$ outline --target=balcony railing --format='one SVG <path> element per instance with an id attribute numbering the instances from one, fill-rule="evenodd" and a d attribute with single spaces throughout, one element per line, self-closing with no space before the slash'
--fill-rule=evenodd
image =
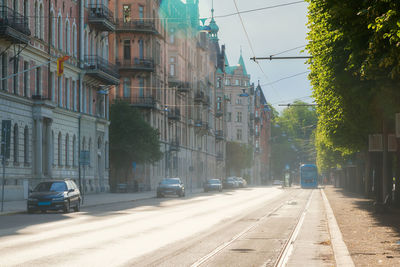
<path id="1" fill-rule="evenodd" d="M 151 97 L 119 97 L 116 99 L 128 102 L 131 106 L 135 107 L 146 108 L 156 108 L 157 106 L 157 101 L 155 98 Z"/>
<path id="2" fill-rule="evenodd" d="M 224 134 L 223 130 L 218 130 L 215 132 L 215 136 L 217 140 L 224 140 Z"/>
<path id="3" fill-rule="evenodd" d="M 216 117 L 222 117 L 224 114 L 223 110 L 219 109 L 217 109 L 215 115 L 216 113 Z"/>
<path id="4" fill-rule="evenodd" d="M 136 32 L 145 33 L 156 34 L 157 32 L 156 28 L 155 27 L 155 22 L 151 20 L 143 20 L 139 19 L 127 21 L 124 21 L 124 19 L 117 19 L 116 22 L 116 31 L 119 32 Z"/>
<path id="5" fill-rule="evenodd" d="M 185 82 L 178 80 L 175 79 L 170 77 L 169 79 L 168 86 L 172 88 L 176 88 L 178 92 L 189 92 L 191 88 L 190 84 L 189 82 Z"/>
<path id="6" fill-rule="evenodd" d="M 119 68 L 119 70 L 134 71 L 146 71 L 153 72 L 155 67 L 154 66 L 154 60 L 150 59 L 138 58 L 132 58 L 134 59 L 121 60 L 123 61 L 117 60 L 117 65 Z"/>
<path id="7" fill-rule="evenodd" d="M 6 6 L 0 6 L 0 37 L 6 38 L 11 40 L 16 43 L 22 43 L 27 44 L 29 41 L 29 37 L 31 33 L 29 29 L 28 18 L 21 14 L 11 9 Z"/>
<path id="8" fill-rule="evenodd" d="M 104 31 L 115 31 L 115 23 L 113 13 L 105 5 L 101 4 L 93 4 L 88 6 L 89 13 L 88 18 L 88 22 L 98 28 L 99 30 Z"/>
<path id="9" fill-rule="evenodd" d="M 196 120 L 194 124 L 194 126 L 198 128 L 198 129 L 207 130 L 209 129 L 208 124 L 207 122 L 200 120 Z"/>
<path id="10" fill-rule="evenodd" d="M 177 108 L 170 110 L 168 113 L 168 119 L 173 120 L 179 121 L 181 117 L 180 109 L 178 108 Z"/>
<path id="11" fill-rule="evenodd" d="M 255 131 L 255 136 L 258 137 L 260 136 L 260 131 Z"/>
<path id="12" fill-rule="evenodd" d="M 115 85 L 119 84 L 119 80 L 120 76 L 119 76 L 117 67 L 113 64 L 109 62 L 101 57 L 96 55 L 88 55 L 90 56 L 85 56 L 85 60 L 84 67 L 86 71 L 86 74 L 94 77 L 101 80 L 107 84 L 111 85 Z"/>

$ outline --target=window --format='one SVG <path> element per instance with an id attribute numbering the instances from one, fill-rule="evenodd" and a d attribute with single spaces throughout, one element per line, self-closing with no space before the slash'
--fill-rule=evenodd
<path id="1" fill-rule="evenodd" d="M 129 98 L 130 96 L 131 83 L 130 78 L 124 78 L 123 85 L 123 97 L 125 98 Z"/>
<path id="2" fill-rule="evenodd" d="M 145 78 L 141 77 L 139 79 L 139 95 L 140 97 L 144 97 L 144 79 Z"/>
<path id="3" fill-rule="evenodd" d="M 108 169 L 109 167 L 109 147 L 108 142 L 105 142 L 105 158 L 104 156 L 105 162 L 105 168 Z"/>
<path id="4" fill-rule="evenodd" d="M 91 155 L 92 149 L 92 140 L 93 139 L 89 138 L 89 143 L 88 147 L 89 155 L 89 166 L 92 166 L 92 159 Z"/>
<path id="5" fill-rule="evenodd" d="M 235 81 L 235 85 L 238 86 L 240 85 L 240 82 L 237 78 Z"/>
<path id="6" fill-rule="evenodd" d="M 237 129 L 237 140 L 242 140 L 242 129 Z"/>
<path id="7" fill-rule="evenodd" d="M 73 138 L 72 147 L 72 166 L 75 166 L 73 167 L 77 166 L 76 155 L 76 137 L 74 134 Z"/>
<path id="8" fill-rule="evenodd" d="M 50 37 L 51 45 L 54 46 L 55 46 L 55 18 L 54 13 L 52 10 L 50 16 L 51 17 L 50 30 Z"/>
<path id="9" fill-rule="evenodd" d="M 61 132 L 59 132 L 58 139 L 58 166 L 62 166 L 62 137 Z"/>
<path id="10" fill-rule="evenodd" d="M 19 151 L 19 142 L 18 125 L 16 124 L 14 125 L 13 134 L 13 155 L 14 163 L 18 163 Z"/>
<path id="11" fill-rule="evenodd" d="M 61 50 L 62 50 L 63 46 L 62 47 L 63 37 L 62 39 L 63 35 L 62 18 L 60 14 L 58 17 L 57 25 L 58 23 L 58 49 Z"/>
<path id="12" fill-rule="evenodd" d="M 7 58 L 8 60 L 8 55 L 7 53 L 3 53 L 2 55 L 1 62 L 1 77 L 4 78 L 7 76 L 8 72 L 8 65 Z M 7 84 L 7 79 L 3 79 L 1 83 L 1 89 L 7 91 L 7 87 L 8 83 Z"/>
<path id="13" fill-rule="evenodd" d="M 238 98 L 236 98 L 236 103 L 237 105 L 241 105 L 242 103 L 242 99 Z"/>
<path id="14" fill-rule="evenodd" d="M 72 82 L 73 92 L 73 100 L 72 98 L 73 106 L 73 110 L 76 111 L 77 111 L 77 82 L 75 81 Z"/>
<path id="15" fill-rule="evenodd" d="M 174 44 L 175 42 L 175 30 L 172 28 L 170 31 L 170 44 Z"/>
<path id="16" fill-rule="evenodd" d="M 124 56 L 124 60 L 130 60 L 131 58 L 131 41 L 129 40 L 124 40 L 124 51 L 123 49 Z"/>
<path id="17" fill-rule="evenodd" d="M 92 107 L 93 101 L 92 92 L 94 91 L 90 88 L 88 88 L 89 94 L 89 110 L 88 112 L 91 116 L 93 111 L 93 105 Z"/>
<path id="18" fill-rule="evenodd" d="M 124 23 L 127 23 L 131 21 L 131 6 L 129 5 L 123 5 L 123 19 Z"/>
<path id="19" fill-rule="evenodd" d="M 227 122 L 231 122 L 232 120 L 232 114 L 233 113 L 229 112 L 227 114 Z"/>
<path id="20" fill-rule="evenodd" d="M 236 121 L 238 122 L 242 122 L 242 112 L 237 112 Z"/>
<path id="21" fill-rule="evenodd" d="M 59 76 L 58 79 L 58 103 L 60 107 L 63 107 L 62 90 L 63 90 L 62 81 L 62 76 Z"/>
<path id="22" fill-rule="evenodd" d="M 39 9 L 39 37 L 44 40 L 44 12 L 43 5 L 41 2 Z"/>
<path id="23" fill-rule="evenodd" d="M 66 43 L 66 47 L 65 47 L 67 55 L 68 53 L 69 55 L 71 51 L 70 48 L 70 44 L 71 40 L 70 31 L 69 21 L 67 19 L 65 29 L 65 33 L 66 39 L 65 37 Z"/>
<path id="24" fill-rule="evenodd" d="M 175 64 L 170 64 L 170 76 L 175 76 Z"/>
<path id="25" fill-rule="evenodd" d="M 28 126 L 25 126 L 24 133 L 24 163 L 29 163 L 29 131 Z"/>
<path id="26" fill-rule="evenodd" d="M 14 57 L 13 60 L 13 64 L 14 74 L 16 74 L 13 78 L 13 92 L 14 94 L 18 94 L 19 82 L 19 75 L 17 75 L 19 66 L 19 57 Z"/>
<path id="27" fill-rule="evenodd" d="M 66 86 L 65 87 L 65 107 L 68 109 L 70 109 L 70 79 L 66 78 L 65 81 Z"/>
<path id="28" fill-rule="evenodd" d="M 221 97 L 217 97 L 217 110 L 220 111 L 222 110 L 222 104 L 221 101 L 222 103 L 222 98 Z"/>
<path id="29" fill-rule="evenodd" d="M 73 56 L 76 57 L 77 57 L 77 35 L 76 26 L 74 23 L 72 32 L 73 44 L 72 42 L 73 46 Z"/>
<path id="30" fill-rule="evenodd" d="M 29 71 L 26 71 L 29 68 L 29 62 L 25 61 L 24 62 L 24 72 L 25 70 L 26 72 L 23 73 L 23 95 L 27 97 L 29 97 Z"/>
<path id="31" fill-rule="evenodd" d="M 35 15 L 34 19 L 35 27 L 35 37 L 38 37 L 39 35 L 39 12 L 38 3 L 36 0 L 34 10 Z"/>
<path id="32" fill-rule="evenodd" d="M 69 166 L 69 136 L 67 133 L 65 141 L 65 165 L 68 166 Z"/>
<path id="33" fill-rule="evenodd" d="M 230 85 L 230 80 L 228 79 L 225 80 L 225 85 Z"/>
<path id="34" fill-rule="evenodd" d="M 139 6 L 139 19 L 142 23 L 144 16 L 144 7 L 140 5 Z"/>
<path id="35" fill-rule="evenodd" d="M 144 44 L 143 40 L 140 40 L 138 41 L 139 45 L 139 58 L 142 59 L 144 58 Z"/>
<path id="36" fill-rule="evenodd" d="M 29 16 L 29 3 L 28 5 L 29 1 L 28 3 L 29 0 L 24 0 L 23 7 L 23 15 L 28 18 Z M 28 27 L 29 25 L 29 19 L 27 20 L 28 22 Z M 15 2 L 17 2 L 16 0 Z"/>
<path id="37" fill-rule="evenodd" d="M 222 86 L 221 78 L 218 78 L 217 81 L 217 88 L 221 88 Z"/>
<path id="38" fill-rule="evenodd" d="M 41 73 L 42 75 L 41 71 L 41 67 L 37 67 L 39 68 L 36 68 L 36 95 L 41 95 L 42 78 Z"/>

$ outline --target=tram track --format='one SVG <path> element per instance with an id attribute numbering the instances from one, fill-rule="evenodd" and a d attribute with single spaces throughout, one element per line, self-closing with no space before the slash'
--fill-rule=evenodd
<path id="1" fill-rule="evenodd" d="M 313 190 L 308 198 L 307 202 L 302 211 L 299 215 L 293 228 L 290 234 L 282 248 L 273 266 L 276 267 L 281 267 L 286 266 L 286 265 L 293 250 L 293 246 L 302 226 L 313 196 L 315 190 Z M 264 266 L 268 266 L 268 262 L 261 265 Z"/>

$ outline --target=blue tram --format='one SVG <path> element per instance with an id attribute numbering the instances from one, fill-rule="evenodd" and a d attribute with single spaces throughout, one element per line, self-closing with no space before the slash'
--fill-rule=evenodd
<path id="1" fill-rule="evenodd" d="M 317 166 L 313 164 L 302 164 L 300 167 L 300 183 L 302 188 L 317 188 L 318 186 L 318 175 Z"/>

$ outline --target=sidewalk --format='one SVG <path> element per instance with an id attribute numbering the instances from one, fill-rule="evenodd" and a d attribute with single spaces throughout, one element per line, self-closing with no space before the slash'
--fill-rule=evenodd
<path id="1" fill-rule="evenodd" d="M 375 213 L 372 200 L 357 194 L 347 192 L 340 188 L 335 188 L 332 186 L 326 186 L 325 192 L 331 206 L 346 245 L 354 262 L 355 266 L 400 266 L 400 212 L 393 210 L 385 214 Z"/>
<path id="2" fill-rule="evenodd" d="M 84 202 L 81 207 L 83 208 L 115 203 L 122 202 L 126 202 L 146 199 L 155 198 L 157 193 L 154 191 L 145 191 L 147 192 L 125 193 L 111 193 L 89 194 L 84 196 Z M 19 201 L 8 201 L 4 202 L 4 209 L 2 214 L 0 211 L 0 215 L 4 215 L 16 213 L 26 212 L 26 200 L 21 200 Z M 190 196 L 192 194 L 197 194 L 204 191 L 201 189 L 193 189 L 193 193 L 190 193 L 190 190 L 187 189 L 186 196 Z"/>

